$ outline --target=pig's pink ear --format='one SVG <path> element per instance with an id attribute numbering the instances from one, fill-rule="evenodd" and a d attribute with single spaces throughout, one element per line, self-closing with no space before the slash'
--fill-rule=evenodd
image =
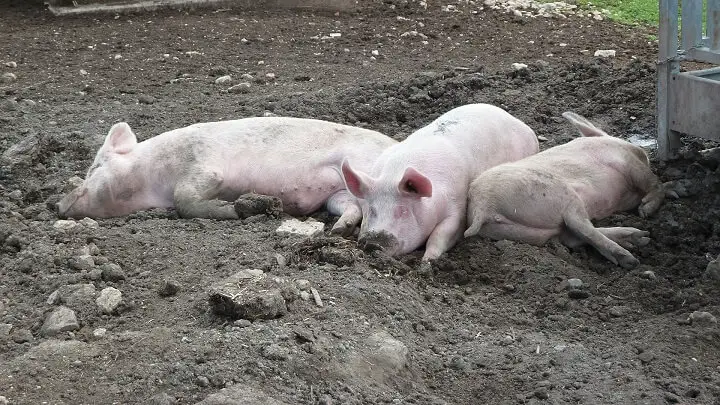
<path id="1" fill-rule="evenodd" d="M 343 162 L 341 168 L 343 178 L 347 189 L 354 196 L 360 199 L 365 199 L 367 193 L 370 185 L 370 178 L 363 173 L 354 171 L 350 166 L 346 158 Z"/>
<path id="2" fill-rule="evenodd" d="M 399 185 L 399 190 L 402 192 L 418 196 L 419 197 L 432 197 L 432 183 L 430 179 L 420 173 L 415 169 L 411 167 L 408 167 L 405 172 L 403 177 Z"/>
<path id="3" fill-rule="evenodd" d="M 562 113 L 562 116 L 572 123 L 580 132 L 583 136 L 587 137 L 608 136 L 608 134 L 602 130 L 598 128 L 592 123 L 581 115 L 569 111 Z"/>
<path id="4" fill-rule="evenodd" d="M 128 124 L 124 122 L 121 122 L 114 125 L 110 130 L 105 140 L 103 148 L 104 148 L 110 152 L 120 154 L 124 154 L 129 152 L 134 148 L 137 143 L 137 139 L 135 135 Z"/>

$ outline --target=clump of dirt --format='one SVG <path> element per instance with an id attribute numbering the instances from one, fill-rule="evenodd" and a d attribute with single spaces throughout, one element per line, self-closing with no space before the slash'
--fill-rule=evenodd
<path id="1" fill-rule="evenodd" d="M 478 101 L 499 105 L 529 124 L 543 138 L 542 149 L 578 136 L 560 113 L 574 110 L 615 136 L 654 135 L 655 47 L 647 44 L 647 31 L 589 19 L 525 19 L 480 9 L 478 4 L 460 2 L 454 11 L 444 11 L 439 3 L 379 2 L 350 15 L 206 10 L 55 19 L 42 12 L 16 6 L 0 14 L 0 54 L 2 71 L 14 71 L 18 80 L 0 85 L 0 269 L 0 394 L 11 403 L 195 403 L 213 400 L 295 404 L 664 403 L 707 404 L 720 397 L 718 314 L 720 298 L 715 259 L 720 253 L 720 161 L 710 142 L 687 140 L 680 160 L 652 165 L 663 181 L 675 181 L 681 198 L 668 200 L 656 216 L 642 220 L 635 212 L 621 213 L 599 222 L 604 226 L 631 226 L 650 231 L 651 243 L 632 251 L 643 264 L 629 272 L 612 265 L 590 248 L 535 247 L 519 243 L 472 238 L 462 241 L 423 273 L 418 252 L 395 258 L 359 248 L 354 237 L 322 236 L 308 239 L 275 232 L 283 219 L 262 214 L 235 221 L 180 219 L 174 211 L 153 210 L 105 220 L 59 221 L 52 206 L 86 171 L 112 122 L 128 121 L 141 139 L 196 122 L 270 114 L 318 118 L 372 128 L 401 139 L 453 107 Z M 210 301 L 210 287 L 250 269 L 269 282 L 236 283 L 231 298 L 263 296 L 276 287 L 269 280 L 288 280 L 291 295 L 273 292 L 271 303 L 286 302 L 283 310 L 250 320 L 216 313 Z M 247 93 L 236 93 L 215 81 L 224 74 L 251 84 Z M 618 48 L 617 59 L 592 58 L 594 48 Z M 321 211 L 313 216 L 330 228 L 336 218 Z M 320 39 L 329 32 L 342 32 L 340 38 Z M 97 300 L 105 292 L 119 301 Z M 529 67 L 513 70 L 514 61 Z"/>

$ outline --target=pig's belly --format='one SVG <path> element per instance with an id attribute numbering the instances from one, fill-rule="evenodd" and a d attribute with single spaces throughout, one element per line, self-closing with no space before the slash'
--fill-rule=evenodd
<path id="1" fill-rule="evenodd" d="M 495 240 L 511 240 L 530 244 L 540 246 L 544 244 L 551 238 L 558 235 L 562 232 L 562 226 L 545 228 L 533 226 L 529 226 L 525 224 L 511 221 L 506 218 L 496 222 L 490 222 L 483 226 L 480 232 L 481 235 Z"/>
<path id="2" fill-rule="evenodd" d="M 283 204 L 283 210 L 290 215 L 307 215 L 321 208 L 328 198 L 336 192 L 345 188 L 343 181 L 337 172 L 330 168 L 326 167 L 319 170 L 311 171 L 296 169 L 289 169 L 281 171 L 265 171 L 262 175 L 249 173 L 243 178 L 233 179 L 236 181 L 227 181 L 220 198 L 231 201 L 243 194 L 251 192 L 264 195 L 274 196 L 280 198 Z"/>

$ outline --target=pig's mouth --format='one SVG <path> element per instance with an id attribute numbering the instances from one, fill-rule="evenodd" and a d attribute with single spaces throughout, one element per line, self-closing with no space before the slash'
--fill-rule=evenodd
<path id="1" fill-rule="evenodd" d="M 402 251 L 402 244 L 396 237 L 389 233 L 383 231 L 381 232 L 369 232 L 364 234 L 359 237 L 358 242 L 359 246 L 364 250 L 369 252 L 380 251 L 390 255 L 395 255 Z"/>
<path id="2" fill-rule="evenodd" d="M 62 218 L 66 218 L 72 215 L 71 209 L 77 202 L 87 191 L 87 189 L 75 189 L 59 201 L 56 205 L 56 209 L 58 216 Z"/>

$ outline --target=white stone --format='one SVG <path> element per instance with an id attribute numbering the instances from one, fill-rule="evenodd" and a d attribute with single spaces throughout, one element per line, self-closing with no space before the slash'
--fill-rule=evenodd
<path id="1" fill-rule="evenodd" d="M 510 66 L 514 69 L 512 70 L 518 71 L 523 70 L 528 68 L 528 65 L 521 63 L 514 63 Z"/>
<path id="2" fill-rule="evenodd" d="M 90 229 L 95 229 L 99 228 L 99 226 L 98 222 L 91 218 L 86 217 L 77 222 L 82 225 Z"/>
<path id="3" fill-rule="evenodd" d="M 93 331 L 93 336 L 96 338 L 102 338 L 106 336 L 107 330 L 106 328 L 98 328 Z"/>
<path id="4" fill-rule="evenodd" d="M 99 297 L 96 299 L 96 303 L 99 308 L 102 312 L 106 314 L 110 314 L 114 312 L 122 301 L 122 293 L 118 289 L 111 287 L 107 287 L 102 290 Z"/>
<path id="5" fill-rule="evenodd" d="M 86 75 L 89 73 L 84 69 L 80 69 L 80 71 L 79 71 L 81 75 Z"/>
<path id="6" fill-rule="evenodd" d="M 17 77 L 15 74 L 11 73 L 5 73 L 0 76 L 0 82 L 9 83 L 13 82 L 14 81 L 18 78 Z"/>
<path id="7" fill-rule="evenodd" d="M 243 82 L 228 88 L 228 92 L 231 93 L 246 93 L 250 92 L 251 88 L 251 84 L 248 82 Z"/>
<path id="8" fill-rule="evenodd" d="M 295 218 L 292 219 L 286 220 L 276 229 L 276 234 L 291 234 L 301 236 L 308 236 L 310 237 L 322 234 L 324 229 L 324 223 L 315 220 L 309 217 L 304 223 Z"/>
<path id="9" fill-rule="evenodd" d="M 114 59 L 122 59 L 122 55 L 120 54 L 116 54 L 114 57 Z"/>
<path id="10" fill-rule="evenodd" d="M 215 84 L 221 85 L 222 84 L 227 84 L 231 82 L 232 81 L 232 77 L 230 75 L 226 75 L 224 76 L 219 77 L 215 80 Z"/>
<path id="11" fill-rule="evenodd" d="M 53 225 L 54 228 L 60 230 L 69 230 L 74 228 L 78 225 L 76 221 L 72 220 L 57 220 Z"/>
<path id="12" fill-rule="evenodd" d="M 6 66 L 10 68 L 15 68 L 17 67 L 17 63 L 13 61 L 9 61 L 11 62 L 6 62 L 5 65 Z"/>
<path id="13" fill-rule="evenodd" d="M 616 55 L 616 51 L 614 50 L 596 50 L 594 54 L 594 56 L 598 57 L 615 57 Z"/>
<path id="14" fill-rule="evenodd" d="M 332 38 L 337 38 L 341 37 L 342 34 L 340 33 L 329 33 L 329 37 Z"/>
<path id="15" fill-rule="evenodd" d="M 374 50 L 370 53 L 374 56 L 379 56 L 379 52 L 378 50 Z"/>

